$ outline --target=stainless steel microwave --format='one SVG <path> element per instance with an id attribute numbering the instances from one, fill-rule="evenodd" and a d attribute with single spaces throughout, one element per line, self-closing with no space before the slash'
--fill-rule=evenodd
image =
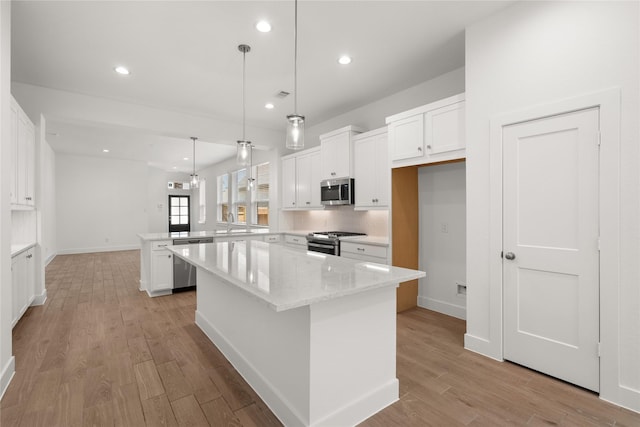
<path id="1" fill-rule="evenodd" d="M 340 178 L 342 179 L 321 180 L 321 205 L 350 205 L 355 203 L 354 195 L 354 178 Z"/>

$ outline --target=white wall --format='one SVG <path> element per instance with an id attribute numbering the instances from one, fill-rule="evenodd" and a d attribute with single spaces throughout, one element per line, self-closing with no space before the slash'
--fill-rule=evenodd
<path id="1" fill-rule="evenodd" d="M 419 306 L 464 319 L 466 315 L 466 296 L 458 293 L 457 283 L 464 285 L 466 281 L 466 204 L 465 163 L 453 163 L 419 168 L 418 175 L 419 201 L 419 231 L 420 235 L 419 260 L 419 269 L 426 272 L 426 277 L 419 280 L 419 289 L 418 302 Z"/>
<path id="2" fill-rule="evenodd" d="M 85 157 L 59 153 L 56 157 L 56 208 L 58 253 L 79 253 L 131 249 L 139 247 L 138 233 L 146 233 L 148 229 L 147 218 L 147 165 L 142 162 L 96 157 Z"/>
<path id="3" fill-rule="evenodd" d="M 168 195 L 193 195 L 190 190 L 168 190 L 168 182 L 188 182 L 190 178 L 189 174 L 169 172 L 153 167 L 148 167 L 147 214 L 147 221 L 148 225 L 147 232 L 152 233 L 164 233 L 168 232 Z M 194 204 L 194 196 L 190 198 L 191 204 L 191 227 L 194 231 L 194 225 L 197 220 L 197 205 Z"/>
<path id="4" fill-rule="evenodd" d="M 359 232 L 372 236 L 386 238 L 389 236 L 388 230 L 389 214 L 389 210 L 355 211 L 352 206 L 343 206 L 339 207 L 327 208 L 323 210 L 301 211 L 284 211 L 282 215 L 287 225 L 286 230 L 307 231 L 330 231 L 328 230 Z"/>
<path id="5" fill-rule="evenodd" d="M 42 190 L 39 194 L 39 202 L 42 228 L 41 233 L 41 247 L 43 259 L 45 265 L 51 261 L 57 252 L 56 215 L 56 156 L 50 145 L 43 139 L 40 148 L 41 163 L 40 173 L 43 177 L 39 181 L 42 186 Z"/>
<path id="6" fill-rule="evenodd" d="M 490 119 L 499 115 L 619 86 L 621 93 L 619 188 L 602 188 L 603 192 L 620 192 L 620 205 L 610 207 L 620 211 L 618 228 L 620 233 L 618 280 L 601 284 L 601 290 L 618 296 L 613 306 L 601 306 L 601 317 L 615 319 L 612 335 L 603 338 L 616 344 L 603 349 L 601 361 L 601 397 L 640 412 L 640 330 L 639 217 L 639 98 L 639 2 L 520 2 L 468 28 L 466 32 L 467 192 L 467 273 L 468 287 L 466 347 L 498 359 L 502 359 L 501 299 L 494 297 L 500 294 L 500 282 L 492 279 L 489 267 L 498 254 L 490 253 L 490 243 L 502 230 L 491 228 L 489 203 L 492 193 L 490 185 Z"/>
<path id="7" fill-rule="evenodd" d="M 11 275 L 11 258 L 10 254 L 11 234 L 11 217 L 9 201 L 9 182 L 6 174 L 0 174 L 0 397 L 3 395 L 15 370 L 15 365 L 12 353 L 12 345 L 11 318 L 12 314 Z M 3 0 L 0 4 L 0 123 L 0 163 L 2 172 L 9 170 L 9 158 L 11 134 L 10 127 L 5 125 L 10 122 L 10 73 L 11 51 L 11 3 Z"/>

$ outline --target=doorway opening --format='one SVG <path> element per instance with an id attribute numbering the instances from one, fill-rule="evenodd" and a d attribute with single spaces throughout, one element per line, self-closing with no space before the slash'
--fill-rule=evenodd
<path id="1" fill-rule="evenodd" d="M 169 195 L 169 207 L 168 214 L 169 232 L 190 232 L 190 196 L 185 196 Z"/>

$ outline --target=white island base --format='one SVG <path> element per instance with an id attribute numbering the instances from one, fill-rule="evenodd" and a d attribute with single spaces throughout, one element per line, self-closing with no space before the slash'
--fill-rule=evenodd
<path id="1" fill-rule="evenodd" d="M 196 323 L 220 350 L 281 421 L 285 426 L 350 426 L 358 423 L 399 399 L 399 384 L 396 375 L 396 285 L 391 285 L 279 312 L 208 271 L 198 268 L 198 280 Z"/>

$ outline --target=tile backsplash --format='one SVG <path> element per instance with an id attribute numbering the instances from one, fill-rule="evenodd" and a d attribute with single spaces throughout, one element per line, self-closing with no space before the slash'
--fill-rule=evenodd
<path id="1" fill-rule="evenodd" d="M 356 211 L 351 207 L 340 207 L 328 208 L 323 210 L 303 211 L 283 211 L 283 230 L 336 231 L 362 232 L 371 236 L 384 237 L 388 237 L 389 233 L 389 210 Z"/>

